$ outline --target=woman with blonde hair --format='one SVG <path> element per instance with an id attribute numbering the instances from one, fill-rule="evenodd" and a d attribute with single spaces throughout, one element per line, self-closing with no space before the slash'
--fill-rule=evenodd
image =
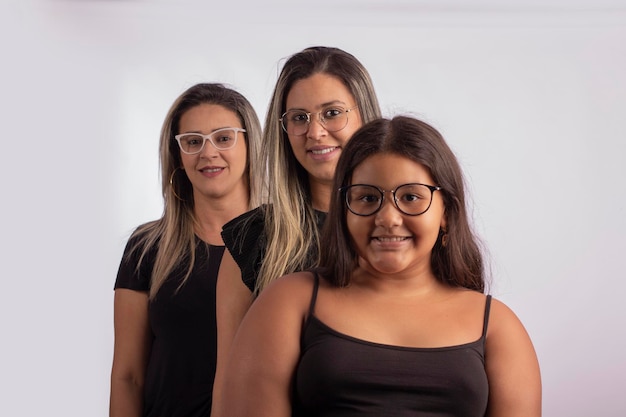
<path id="1" fill-rule="evenodd" d="M 222 360 L 229 354 L 231 343 L 239 324 L 253 300 L 270 282 L 284 274 L 309 268 L 317 264 L 319 256 L 319 232 L 324 222 L 332 193 L 332 181 L 338 159 L 353 134 L 362 124 L 381 116 L 379 104 L 370 75 L 358 59 L 339 48 L 317 46 L 304 49 L 288 58 L 282 68 L 268 108 L 263 135 L 262 157 L 267 169 L 267 203 L 225 224 L 222 235 L 227 248 L 219 273 L 218 296 L 218 351 L 219 359 L 214 396 L 219 402 L 221 382 L 223 376 Z"/>
<path id="2" fill-rule="evenodd" d="M 268 110 L 264 128 L 262 152 L 268 171 L 268 203 L 226 224 L 222 234 L 228 250 L 237 263 L 238 272 L 249 290 L 258 293 L 274 279 L 282 275 L 312 266 L 317 263 L 319 244 L 319 230 L 330 202 L 332 179 L 337 161 L 350 137 L 362 124 L 380 116 L 380 109 L 372 81 L 365 67 L 352 55 L 338 48 L 324 47 L 310 47 L 293 55 L 286 61 L 278 78 Z"/>
<path id="3" fill-rule="evenodd" d="M 204 83 L 191 86 L 172 105 L 162 127 L 160 142 L 160 156 L 164 212 L 161 218 L 138 227 L 128 241 L 119 269 L 115 285 L 114 311 L 115 339 L 111 383 L 110 416 L 205 416 L 210 413 L 217 356 L 216 291 L 218 270 L 225 248 L 220 234 L 223 224 L 259 204 L 261 174 L 259 161 L 261 128 L 254 109 L 245 97 L 226 85 Z"/>

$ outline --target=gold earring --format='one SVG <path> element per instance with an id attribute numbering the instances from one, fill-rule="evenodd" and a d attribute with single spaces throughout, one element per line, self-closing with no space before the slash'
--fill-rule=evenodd
<path id="1" fill-rule="evenodd" d="M 175 189 L 175 187 L 173 183 L 174 177 L 174 176 L 179 169 L 183 170 L 182 169 L 181 167 L 177 167 L 172 173 L 170 177 L 169 182 L 171 190 L 175 197 L 181 201 L 185 201 L 184 199 L 179 196 Z"/>

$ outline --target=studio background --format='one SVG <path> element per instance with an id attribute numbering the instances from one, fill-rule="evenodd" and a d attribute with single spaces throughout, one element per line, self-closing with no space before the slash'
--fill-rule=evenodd
<path id="1" fill-rule="evenodd" d="M 113 344 L 113 284 L 126 239 L 137 225 L 160 217 L 162 209 L 158 159 L 159 130 L 170 104 L 184 90 L 196 82 L 224 82 L 232 85 L 252 102 L 262 121 L 282 60 L 309 45 L 339 46 L 359 58 L 372 75 L 385 117 L 406 112 L 422 118 L 440 130 L 458 156 L 466 174 L 474 225 L 487 245 L 494 281 L 490 291 L 516 311 L 533 339 L 542 370 L 545 417 L 618 417 L 626 415 L 626 308 L 625 304 L 626 170 L 624 166 L 626 103 L 626 2 L 605 0 L 424 1 L 420 0 L 267 1 L 261 2 L 181 0 L 3 0 L 0 5 L 0 120 L 2 124 L 0 245 L 0 416 L 108 416 L 109 381 Z"/>

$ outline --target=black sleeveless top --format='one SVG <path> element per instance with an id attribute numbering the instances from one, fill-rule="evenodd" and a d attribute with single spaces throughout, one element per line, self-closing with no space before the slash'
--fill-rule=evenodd
<path id="1" fill-rule="evenodd" d="M 489 387 L 484 362 L 484 347 L 489 315 L 491 296 L 486 296 L 486 301 L 482 336 L 477 341 L 461 345 L 437 348 L 413 348 L 379 344 L 358 339 L 335 331 L 315 317 L 314 310 L 320 280 L 316 275 L 309 314 L 304 326 L 301 342 L 301 355 L 295 376 L 293 416 L 339 417 L 395 416 L 443 417 L 484 416 L 487 408 Z"/>

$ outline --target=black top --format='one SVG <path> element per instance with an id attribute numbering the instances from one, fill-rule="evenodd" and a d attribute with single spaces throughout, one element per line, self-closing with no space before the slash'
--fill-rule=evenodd
<path id="1" fill-rule="evenodd" d="M 209 416 L 212 402 L 212 394 L 216 363 L 216 288 L 217 274 L 224 250 L 224 246 L 212 246 L 197 238 L 196 261 L 192 272 L 183 287 L 176 293 L 177 288 L 183 277 L 185 268 L 180 267 L 163 283 L 156 296 L 149 304 L 148 309 L 152 343 L 145 379 L 143 417 L 183 417 Z M 140 291 L 149 291 L 151 272 L 157 250 L 152 250 L 143 260 L 139 273 L 134 271 L 140 254 L 136 251 L 128 258 L 128 251 L 136 238 L 132 237 L 126 247 L 114 288 L 125 288 Z"/>
<path id="2" fill-rule="evenodd" d="M 225 244 L 241 271 L 243 282 L 253 293 L 262 263 L 265 257 L 267 244 L 267 234 L 265 230 L 265 212 L 266 204 L 246 213 L 232 220 L 223 226 L 222 237 Z M 301 269 L 307 269 L 314 266 L 312 261 L 317 258 L 317 247 L 311 247 L 307 257 L 310 262 Z M 319 230 L 321 230 L 326 218 L 327 213 L 315 210 L 316 222 Z"/>
<path id="3" fill-rule="evenodd" d="M 487 296 L 486 301 L 482 336 L 474 342 L 456 346 L 437 348 L 413 348 L 379 344 L 358 339 L 338 332 L 327 326 L 313 315 L 319 281 L 316 277 L 309 315 L 304 326 L 301 344 L 301 356 L 296 372 L 293 416 L 338 417 L 363 417 L 398 416 L 441 417 L 484 416 L 487 408 L 489 387 L 484 362 L 484 346 L 490 308 L 491 296 Z"/>

